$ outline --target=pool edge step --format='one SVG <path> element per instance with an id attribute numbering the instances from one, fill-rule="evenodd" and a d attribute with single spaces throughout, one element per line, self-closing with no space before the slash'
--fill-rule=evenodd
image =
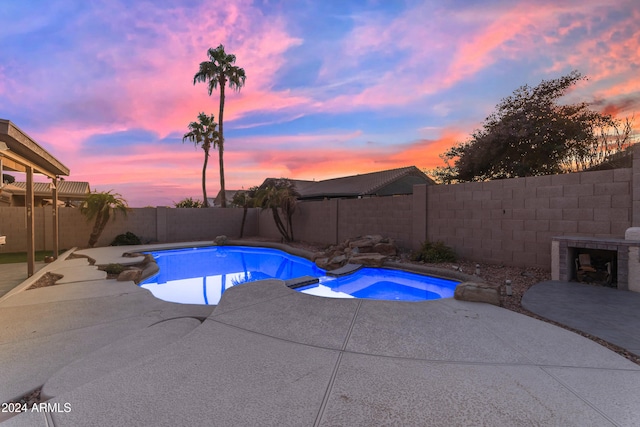
<path id="1" fill-rule="evenodd" d="M 364 266 L 360 264 L 354 264 L 348 263 L 341 267 L 330 271 L 326 271 L 326 276 L 339 277 L 350 274 L 358 270 Z"/>
<path id="2" fill-rule="evenodd" d="M 292 289 L 296 289 L 302 287 L 314 284 L 319 283 L 319 279 L 317 277 L 309 276 L 302 276 L 302 277 L 291 279 L 285 280 L 286 286 Z"/>

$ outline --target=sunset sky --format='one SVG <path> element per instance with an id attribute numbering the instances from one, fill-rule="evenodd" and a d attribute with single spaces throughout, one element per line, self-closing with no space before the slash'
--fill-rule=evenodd
<path id="1" fill-rule="evenodd" d="M 170 205 L 186 197 L 202 198 L 200 182 L 204 151 L 181 138 L 200 111 L 218 116 L 218 93 L 208 96 L 205 84 L 192 82 L 208 48 L 223 44 L 246 72 L 246 84 L 240 92 L 227 92 L 225 115 L 225 172 L 227 190 L 259 185 L 267 176 L 315 180 L 413 165 L 427 169 L 443 164 L 438 155 L 476 130 L 498 102 L 524 83 L 533 86 L 576 70 L 587 76 L 566 99 L 570 102 L 588 102 L 621 118 L 640 112 L 640 3 L 636 0 L 564 0 L 528 1 L 508 0 L 390 1 L 276 0 L 144 1 L 0 0 L 0 118 L 9 119 L 72 170 L 69 180 L 88 181 L 92 189 L 118 191 L 133 207 Z M 212 151 L 206 184 L 210 198 L 219 192 L 218 156 Z"/>

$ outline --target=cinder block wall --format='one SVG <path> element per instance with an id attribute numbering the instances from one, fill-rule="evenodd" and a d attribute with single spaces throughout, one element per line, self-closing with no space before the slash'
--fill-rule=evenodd
<path id="1" fill-rule="evenodd" d="M 296 208 L 292 221 L 293 225 L 294 237 L 297 240 L 313 243 L 328 244 L 332 244 L 336 243 L 337 235 L 337 208 L 338 200 L 323 200 L 321 201 L 309 201 L 299 202 Z M 258 210 L 259 236 L 264 237 L 278 239 L 282 237 L 277 228 L 273 219 L 272 211 L 268 210 L 262 211 Z"/>
<path id="2" fill-rule="evenodd" d="M 488 182 L 433 186 L 428 187 L 427 218 L 427 233 L 429 240 L 441 240 L 453 247 L 461 257 L 487 262 L 502 263 L 509 265 L 550 267 L 550 257 L 551 237 L 563 235 L 624 238 L 625 229 L 631 226 L 632 214 L 631 184 L 632 169 L 613 170 L 499 180 Z"/>
<path id="3" fill-rule="evenodd" d="M 134 208 L 126 216 L 118 214 L 115 219 L 109 221 L 96 246 L 105 246 L 110 244 L 117 235 L 130 231 L 139 236 L 143 242 L 167 242 L 212 240 L 217 236 L 223 234 L 233 238 L 239 236 L 243 213 L 243 209 L 178 209 L 156 208 Z M 59 224 L 59 248 L 64 249 L 75 247 L 87 247 L 89 238 L 94 222 L 88 222 L 77 208 L 60 208 L 58 212 Z M 0 207 L 0 233 L 7 236 L 7 244 L 0 247 L 0 252 L 23 252 L 27 250 L 27 233 L 25 211 L 25 207 Z M 53 246 L 53 223 L 51 207 L 36 207 L 34 211 L 35 250 L 51 250 Z M 257 209 L 248 209 L 244 232 L 244 236 L 256 236 L 258 231 Z"/>
<path id="4" fill-rule="evenodd" d="M 325 200 L 321 201 L 312 201 L 299 203 L 293 218 L 294 239 L 309 242 L 328 244 L 333 244 L 337 238 L 336 220 L 337 207 L 339 200 Z M 264 212 L 263 216 L 273 222 L 271 213 Z"/>
<path id="5" fill-rule="evenodd" d="M 321 200 L 319 201 L 311 201 L 299 202 L 293 215 L 293 235 L 295 239 L 310 243 L 327 244 L 325 245 L 335 244 L 337 240 L 337 205 L 340 200 Z M 281 239 L 282 237 L 275 224 L 271 210 L 262 211 L 258 209 L 258 226 L 259 230 L 258 234 L 262 237 L 274 239 Z"/>
<path id="6" fill-rule="evenodd" d="M 231 238 L 239 236 L 242 221 L 243 209 L 236 208 L 220 209 L 166 209 L 166 242 L 187 241 L 212 240 L 217 236 L 225 235 Z M 251 236 L 257 234 L 257 209 L 249 209 L 245 223 L 244 236 Z"/>
<path id="7" fill-rule="evenodd" d="M 399 196 L 340 200 L 338 204 L 338 243 L 348 238 L 369 234 L 379 234 L 383 236 L 393 238 L 399 246 L 407 248 L 411 246 L 412 239 L 413 205 L 413 196 Z"/>
<path id="8" fill-rule="evenodd" d="M 350 238 L 368 234 L 378 234 L 395 239 L 401 247 L 411 247 L 414 216 L 412 210 L 414 196 L 403 196 L 356 199 L 337 199 L 317 201 L 307 201 L 299 202 L 293 220 L 294 236 L 296 240 L 324 244 L 335 244 Z M 281 238 L 270 211 L 264 211 L 259 216 L 259 236 L 273 238 Z"/>
<path id="9" fill-rule="evenodd" d="M 0 246 L 0 252 L 24 252 L 27 248 L 26 232 L 25 207 L 0 207 L 0 235 L 6 236 L 7 244 Z"/>

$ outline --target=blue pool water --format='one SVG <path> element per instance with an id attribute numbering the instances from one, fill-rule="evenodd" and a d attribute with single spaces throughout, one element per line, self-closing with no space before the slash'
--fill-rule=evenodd
<path id="1" fill-rule="evenodd" d="M 285 280 L 305 276 L 319 277 L 320 283 L 296 289 L 305 293 L 327 297 L 380 299 L 387 300 L 417 301 L 452 297 L 458 282 L 454 281 L 395 270 L 375 268 L 363 268 L 349 275 L 336 278 L 325 275 L 325 271 L 317 267 L 313 262 L 275 249 L 235 246 L 215 246 L 208 247 L 170 250 L 151 252 L 159 267 L 159 273 L 141 282 L 140 286 L 150 290 L 155 297 L 166 301 L 189 304 L 217 304 L 226 289 L 243 283 L 272 278 Z"/>

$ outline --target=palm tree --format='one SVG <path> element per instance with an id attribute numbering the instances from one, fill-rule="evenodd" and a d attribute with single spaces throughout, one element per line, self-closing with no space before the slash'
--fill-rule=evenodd
<path id="1" fill-rule="evenodd" d="M 262 208 L 263 211 L 269 209 L 271 210 L 276 226 L 286 242 L 294 241 L 294 237 L 292 223 L 292 217 L 296 209 L 297 200 L 300 195 L 295 186 L 291 181 L 285 178 L 273 180 L 264 183 L 257 191 L 255 198 L 255 205 Z M 283 213 L 285 217 L 284 222 L 280 215 L 279 211 Z"/>
<path id="2" fill-rule="evenodd" d="M 244 208 L 240 233 L 240 238 L 242 238 L 248 210 L 249 207 L 253 207 L 255 203 L 255 195 L 258 188 L 257 186 L 249 188 L 247 191 L 243 190 L 236 192 L 231 202 L 236 206 Z"/>
<path id="3" fill-rule="evenodd" d="M 196 146 L 200 143 L 205 154 L 202 173 L 202 186 L 204 203 L 204 207 L 209 207 L 206 191 L 206 171 L 210 148 L 219 145 L 219 134 L 216 130 L 217 125 L 213 115 L 208 116 L 202 111 L 198 116 L 198 122 L 191 122 L 188 126 L 190 132 L 183 134 L 183 141 L 188 140 L 192 141 Z"/>
<path id="4" fill-rule="evenodd" d="M 126 216 L 129 209 L 127 203 L 119 193 L 111 193 L 112 190 L 105 192 L 94 192 L 90 194 L 80 207 L 80 211 L 89 221 L 95 218 L 94 226 L 88 242 L 89 247 L 94 247 L 111 217 L 115 220 L 117 212 L 121 212 Z"/>
<path id="5" fill-rule="evenodd" d="M 238 90 L 244 85 L 246 77 L 244 69 L 235 66 L 236 56 L 232 54 L 228 54 L 224 51 L 224 47 L 221 43 L 216 49 L 209 48 L 207 52 L 210 61 L 200 63 L 199 70 L 194 76 L 194 85 L 198 82 L 208 82 L 208 94 L 211 95 L 214 89 L 219 86 L 220 90 L 219 115 L 219 135 L 218 146 L 219 152 L 220 186 L 221 206 L 226 208 L 226 203 L 223 154 L 224 148 L 223 121 L 223 117 L 225 97 L 225 88 L 228 82 L 230 88 Z"/>

